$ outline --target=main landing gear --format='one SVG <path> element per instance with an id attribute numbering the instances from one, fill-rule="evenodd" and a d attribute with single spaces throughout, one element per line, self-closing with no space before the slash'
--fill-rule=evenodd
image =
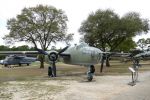
<path id="1" fill-rule="evenodd" d="M 54 61 L 51 68 L 51 66 L 48 67 L 48 76 L 51 77 L 56 77 L 56 66 Z"/>
<path id="2" fill-rule="evenodd" d="M 48 69 L 48 76 L 52 77 L 56 77 L 56 64 L 55 63 L 58 57 L 58 55 L 54 52 L 53 52 L 48 55 L 50 56 L 48 56 L 52 64 L 52 68 L 51 65 Z"/>
<path id="3" fill-rule="evenodd" d="M 53 74 L 52 71 L 53 73 L 52 68 L 50 65 L 48 68 L 48 75 L 49 77 L 53 77 Z"/>
<path id="4" fill-rule="evenodd" d="M 87 73 L 87 78 L 89 82 L 92 81 L 95 70 L 94 64 L 93 66 L 92 64 L 89 68 L 89 71 Z"/>

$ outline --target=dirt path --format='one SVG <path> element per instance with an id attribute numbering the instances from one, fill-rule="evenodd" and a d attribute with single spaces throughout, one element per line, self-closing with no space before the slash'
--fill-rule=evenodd
<path id="1" fill-rule="evenodd" d="M 55 98 L 57 100 L 61 100 L 59 99 L 63 98 L 63 100 L 109 100 L 110 98 L 111 97 L 118 94 L 123 91 L 125 91 L 129 88 L 132 88 L 126 84 L 130 81 L 130 80 L 129 76 L 95 76 L 95 80 L 94 78 L 93 82 L 77 81 L 73 81 L 75 82 L 70 83 L 70 85 L 68 85 L 68 89 L 63 93 L 58 94 Z"/>
<path id="2" fill-rule="evenodd" d="M 78 80 L 71 79 L 67 77 L 69 79 L 64 80 L 64 79 L 59 80 L 59 79 L 50 80 L 46 80 L 22 81 L 16 81 L 4 82 L 0 84 L 0 100 L 31 100 L 29 99 L 36 100 L 62 100 L 128 100 L 124 98 L 127 96 L 130 98 L 131 95 L 127 94 L 130 93 L 134 94 L 134 96 L 138 95 L 138 92 L 133 92 L 137 89 L 140 91 L 144 85 L 149 91 L 150 88 L 148 88 L 149 86 L 150 81 L 149 76 L 150 76 L 150 72 L 145 72 L 147 73 L 142 73 L 139 78 L 140 80 L 140 82 L 135 86 L 134 87 L 127 85 L 131 80 L 130 76 L 95 76 L 93 82 L 87 82 L 82 79 L 86 76 L 80 76 L 82 77 Z M 130 100 L 149 100 L 147 99 L 127 99 Z M 150 92 L 150 91 L 148 92 L 149 94 Z M 125 96 L 123 95 L 126 94 Z"/>
<path id="3" fill-rule="evenodd" d="M 129 90 L 123 91 L 116 96 L 115 96 L 111 99 L 109 100 L 150 100 L 150 72 L 145 72 L 147 73 L 144 73 L 141 75 L 140 76 L 139 82 L 133 87 L 128 89 Z"/>

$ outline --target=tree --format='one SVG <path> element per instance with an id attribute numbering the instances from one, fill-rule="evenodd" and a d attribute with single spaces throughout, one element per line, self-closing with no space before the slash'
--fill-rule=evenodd
<path id="1" fill-rule="evenodd" d="M 27 46 L 29 45 L 23 45 L 21 46 L 17 46 L 19 47 L 14 46 L 11 48 L 9 49 L 12 51 L 33 51 L 35 49 L 32 47 Z"/>
<path id="2" fill-rule="evenodd" d="M 8 46 L 0 45 L 0 51 L 9 51 L 10 49 Z"/>
<path id="3" fill-rule="evenodd" d="M 111 10 L 107 9 L 108 10 L 102 10 L 98 9 L 94 14 L 93 12 L 88 16 L 87 20 L 83 21 L 79 30 L 79 31 L 83 36 L 85 42 L 89 43 L 89 45 L 94 46 L 100 48 L 105 52 L 107 47 L 108 48 L 112 51 L 116 50 L 119 45 L 123 45 L 122 43 L 125 41 L 127 41 L 138 34 L 143 32 L 147 33 L 149 29 L 148 21 L 149 20 L 140 18 L 139 14 L 135 12 L 131 12 L 126 14 L 126 15 L 121 18 L 115 13 Z M 108 59 L 109 59 L 107 55 L 106 61 L 106 65 L 109 66 L 109 62 Z"/>
<path id="4" fill-rule="evenodd" d="M 9 47 L 2 45 L 0 45 L 0 51 L 9 51 L 11 49 Z M 4 55 L 0 55 L 0 59 L 4 59 L 6 57 Z"/>
<path id="5" fill-rule="evenodd" d="M 98 10 L 94 13 L 92 13 L 88 16 L 87 20 L 84 21 L 81 26 L 79 30 L 79 33 L 80 31 L 83 36 L 84 34 L 84 38 L 85 42 L 89 43 L 89 45 L 101 48 L 105 53 L 106 46 L 107 48 L 108 46 L 107 41 L 109 37 L 110 37 L 112 36 L 109 36 L 115 34 L 114 30 L 115 31 L 118 26 L 119 28 L 119 24 L 116 23 L 119 23 L 119 19 L 118 15 L 113 12 L 114 11 L 108 10 L 104 10 L 106 11 L 100 10 Z M 110 33 L 111 31 L 111 34 Z"/>
<path id="6" fill-rule="evenodd" d="M 52 6 L 48 6 L 38 5 L 39 6 L 29 8 L 25 8 L 21 11 L 23 12 L 15 18 L 13 18 L 9 19 L 7 23 L 7 27 L 10 31 L 10 33 L 3 38 L 9 43 L 12 42 L 18 42 L 23 41 L 28 42 L 33 44 L 35 48 L 37 48 L 39 44 L 40 46 L 43 50 L 47 50 L 47 49 L 52 42 L 55 43 L 58 41 L 68 41 L 72 39 L 72 34 L 67 34 L 67 23 L 68 19 L 64 12 L 60 9 L 56 9 L 56 8 Z M 44 56 L 41 61 L 41 65 L 40 68 L 44 68 Z"/>
<path id="7" fill-rule="evenodd" d="M 11 47 L 2 45 L 0 45 L 0 51 L 33 51 L 34 49 L 34 47 L 29 47 L 28 45 L 24 45 L 16 47 L 16 46 Z M 6 56 L 7 55 L 0 55 L 0 59 L 4 59 Z M 32 56 L 33 56 L 33 55 L 32 54 Z M 35 57 L 36 57 L 36 56 L 35 55 Z"/>
<path id="8" fill-rule="evenodd" d="M 117 34 L 113 36 L 115 37 L 109 39 L 108 44 L 111 48 L 111 51 L 116 50 L 114 49 L 118 49 L 116 48 L 123 43 L 126 43 L 123 41 L 127 41 L 135 36 L 143 33 L 147 33 L 149 29 L 149 26 L 148 21 L 149 20 L 145 19 L 140 18 L 140 17 L 139 13 L 134 12 L 130 12 L 126 14 L 121 18 L 120 19 L 120 27 L 117 28 Z M 131 41 L 133 41 L 134 40 L 130 41 L 131 42 L 132 42 L 133 45 L 135 43 Z"/>
<path id="9" fill-rule="evenodd" d="M 115 51 L 119 52 L 123 52 L 121 51 L 126 52 L 128 52 L 132 49 L 130 48 L 135 48 L 137 46 L 135 42 L 135 41 L 132 40 L 132 38 L 129 38 L 127 39 L 120 44 L 115 50 Z"/>

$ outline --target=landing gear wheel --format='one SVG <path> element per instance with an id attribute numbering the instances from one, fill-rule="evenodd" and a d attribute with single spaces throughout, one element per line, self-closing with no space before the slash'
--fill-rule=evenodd
<path id="1" fill-rule="evenodd" d="M 6 67 L 9 65 L 5 64 L 3 65 Z"/>
<path id="2" fill-rule="evenodd" d="M 89 82 L 92 81 L 95 70 L 95 69 L 94 65 L 90 65 L 89 70 L 87 73 L 87 79 Z"/>
<path id="3" fill-rule="evenodd" d="M 21 66 L 21 63 L 19 63 L 19 66 Z"/>
<path id="4" fill-rule="evenodd" d="M 91 82 L 93 78 L 92 76 L 88 77 L 87 78 L 90 83 Z"/>
<path id="5" fill-rule="evenodd" d="M 48 75 L 49 77 L 53 77 L 52 68 L 50 67 L 52 66 L 48 67 Z"/>

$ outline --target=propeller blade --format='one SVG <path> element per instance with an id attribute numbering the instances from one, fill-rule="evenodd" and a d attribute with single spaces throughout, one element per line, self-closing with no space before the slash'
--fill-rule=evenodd
<path id="1" fill-rule="evenodd" d="M 37 51 L 42 54 L 47 55 L 48 55 L 48 53 L 41 49 L 38 49 L 37 47 Z"/>
<path id="2" fill-rule="evenodd" d="M 59 55 L 65 51 L 65 49 L 66 51 L 69 46 L 67 46 L 61 50 L 58 54 Z"/>

